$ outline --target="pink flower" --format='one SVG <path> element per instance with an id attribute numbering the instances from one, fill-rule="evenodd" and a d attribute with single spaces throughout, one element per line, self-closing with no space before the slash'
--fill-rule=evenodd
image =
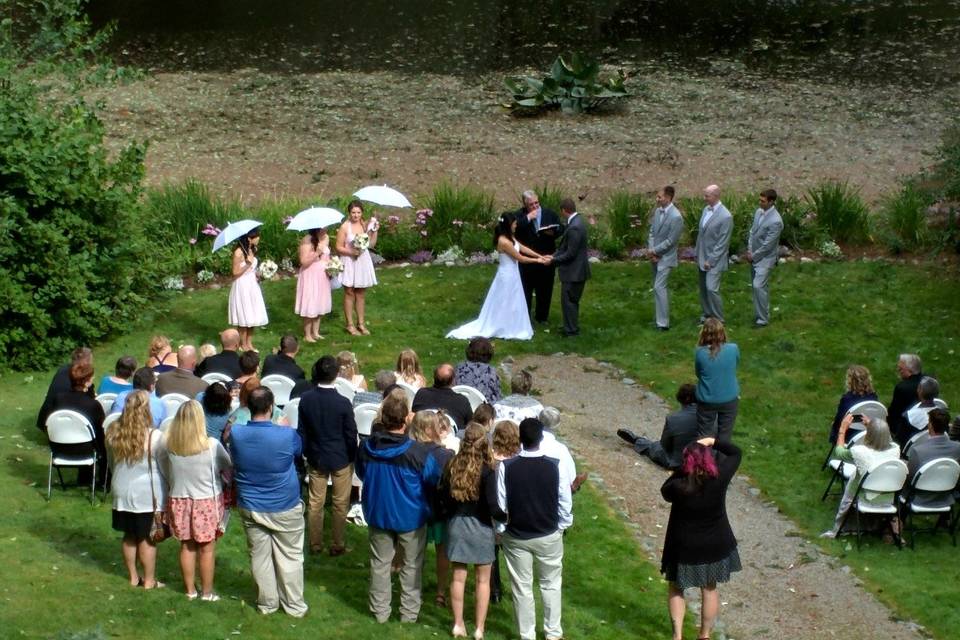
<path id="1" fill-rule="evenodd" d="M 588 220 L 589 224 L 594 225 L 598 224 L 597 223 L 595 216 L 591 215 L 589 217 L 588 215 Z"/>
<path id="2" fill-rule="evenodd" d="M 195 245 L 197 242 L 197 238 L 192 238 L 189 240 L 189 244 L 191 245 Z"/>
<path id="3" fill-rule="evenodd" d="M 389 225 L 394 225 L 398 224 L 401 220 L 399 216 L 394 215 L 390 215 L 387 220 Z"/>
<path id="4" fill-rule="evenodd" d="M 294 220 L 293 216 L 288 216 L 284 218 L 283 222 L 286 226 L 287 225 Z"/>
<path id="5" fill-rule="evenodd" d="M 216 236 L 220 234 L 221 230 L 210 223 L 208 223 L 201 232 L 202 234 L 210 236 Z"/>

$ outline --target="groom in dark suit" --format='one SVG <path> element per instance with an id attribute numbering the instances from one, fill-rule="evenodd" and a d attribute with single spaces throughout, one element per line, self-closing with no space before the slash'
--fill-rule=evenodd
<path id="1" fill-rule="evenodd" d="M 560 203 L 561 214 L 567 222 L 566 227 L 557 250 L 550 258 L 551 264 L 558 265 L 558 272 L 561 285 L 561 305 L 563 317 L 563 337 L 577 336 L 580 332 L 579 323 L 579 302 L 583 292 L 586 280 L 590 278 L 590 269 L 587 251 L 587 230 L 583 218 L 577 212 L 573 199 L 567 198 Z"/>
<path id="2" fill-rule="evenodd" d="M 556 240 L 560 230 L 560 220 L 556 213 L 540 206 L 538 195 L 532 191 L 524 191 L 522 195 L 523 207 L 516 212 L 517 227 L 515 237 L 523 245 L 542 255 L 548 255 L 556 252 Z M 541 323 L 547 323 L 553 290 L 555 266 L 536 263 L 520 263 L 519 269 L 528 311 L 532 309 L 532 297 L 536 294 L 536 305 L 534 311 L 534 321 Z"/>

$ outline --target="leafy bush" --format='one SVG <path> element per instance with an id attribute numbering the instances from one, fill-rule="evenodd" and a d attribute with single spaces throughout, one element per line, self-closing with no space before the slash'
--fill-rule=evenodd
<path id="1" fill-rule="evenodd" d="M 780 197 L 776 204 L 782 218 L 784 226 L 781 236 L 780 242 L 796 250 L 810 249 L 817 246 L 819 237 L 822 233 L 816 223 L 816 217 L 814 213 L 804 206 L 802 201 L 794 197 Z"/>
<path id="2" fill-rule="evenodd" d="M 381 226 L 378 235 L 377 244 L 374 251 L 387 260 L 402 260 L 406 259 L 420 248 L 421 240 L 418 229 L 400 215 L 392 214 L 381 220 Z"/>
<path id="3" fill-rule="evenodd" d="M 868 208 L 861 197 L 859 189 L 846 182 L 824 181 L 809 190 L 805 197 L 806 204 L 813 209 L 818 227 L 829 235 L 831 239 L 838 242 L 855 243 L 867 240 L 869 236 Z"/>
<path id="4" fill-rule="evenodd" d="M 749 232 L 753 221 L 753 216 L 758 206 L 757 198 L 754 194 L 744 193 L 734 193 L 728 192 L 722 199 L 723 203 L 731 213 L 733 220 L 733 226 L 729 248 L 731 255 L 744 253 L 747 249 Z"/>
<path id="5" fill-rule="evenodd" d="M 538 196 L 541 207 L 552 210 L 559 215 L 560 202 L 567 196 L 560 188 L 545 182 L 533 189 Z"/>
<path id="6" fill-rule="evenodd" d="M 912 184 L 908 183 L 901 190 L 885 199 L 882 206 L 883 222 L 883 229 L 886 235 L 885 239 L 889 247 L 896 253 L 905 250 L 914 250 L 928 245 L 930 237 L 926 219 L 925 210 L 929 203 L 927 197 Z"/>
<path id="7" fill-rule="evenodd" d="M 426 217 L 424 228 L 429 246 L 435 253 L 440 253 L 452 246 L 458 246 L 468 251 L 479 250 L 473 247 L 466 247 L 463 243 L 465 233 L 470 238 L 477 237 L 472 232 L 478 229 L 491 230 L 496 222 L 493 196 L 479 188 L 471 186 L 458 187 L 450 183 L 444 182 L 435 187 L 427 203 L 432 214 Z"/>
<path id="8" fill-rule="evenodd" d="M 683 219 L 685 231 L 680 241 L 681 245 L 695 245 L 699 230 L 699 220 L 704 204 L 702 198 L 687 196 L 686 197 L 676 198 L 674 204 L 681 212 Z"/>
<path id="9" fill-rule="evenodd" d="M 960 200 L 960 121 L 946 129 L 942 136 L 942 140 L 936 152 L 937 161 L 931 173 L 938 195 L 949 200 Z"/>
<path id="10" fill-rule="evenodd" d="M 551 67 L 549 74 L 539 79 L 531 76 L 509 77 L 505 78 L 504 83 L 513 100 L 512 107 L 527 111 L 555 108 L 559 107 L 563 113 L 571 114 L 591 111 L 610 100 L 630 97 L 625 85 L 626 76 L 621 69 L 616 76 L 600 81 L 599 77 L 600 65 L 596 60 L 574 53 L 568 60 L 559 55 Z"/>
<path id="11" fill-rule="evenodd" d="M 621 254 L 624 248 L 631 248 L 646 245 L 649 226 L 649 213 L 652 209 L 653 205 L 645 195 L 621 191 L 617 191 L 612 194 L 604 205 L 601 214 L 606 225 L 607 231 L 612 237 L 618 239 Z M 608 251 L 603 252 L 612 257 L 612 253 Z"/>

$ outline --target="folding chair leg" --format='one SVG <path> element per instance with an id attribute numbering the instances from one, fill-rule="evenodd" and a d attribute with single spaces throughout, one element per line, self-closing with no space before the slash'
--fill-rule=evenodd
<path id="1" fill-rule="evenodd" d="M 861 525 L 859 515 L 859 510 L 856 501 L 851 507 L 856 509 L 856 525 L 857 529 L 856 533 L 857 539 L 857 548 L 859 552 L 861 545 Z"/>
<path id="2" fill-rule="evenodd" d="M 830 481 L 827 487 L 822 496 L 821 501 L 825 501 L 829 494 L 829 492 L 833 485 L 836 480 L 838 473 L 835 471 L 831 477 Z"/>
<path id="3" fill-rule="evenodd" d="M 65 484 L 62 474 L 61 468 L 58 466 L 56 468 L 60 485 L 61 486 L 61 490 L 66 491 L 66 487 Z"/>
<path id="4" fill-rule="evenodd" d="M 48 469 L 48 487 L 47 500 L 49 501 L 51 498 L 52 485 L 53 463 L 53 457 L 52 452 L 50 458 Z"/>
<path id="5" fill-rule="evenodd" d="M 91 505 L 95 505 L 96 483 L 96 462 L 94 462 L 93 465 L 91 483 Z"/>

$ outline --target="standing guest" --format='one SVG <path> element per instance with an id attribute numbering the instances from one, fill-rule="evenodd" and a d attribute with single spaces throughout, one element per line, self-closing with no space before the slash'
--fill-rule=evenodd
<path id="1" fill-rule="evenodd" d="M 646 254 L 651 262 L 653 274 L 653 287 L 655 307 L 655 323 L 658 330 L 665 331 L 670 329 L 669 295 L 667 285 L 670 273 L 678 264 L 678 248 L 680 237 L 684 227 L 682 216 L 673 202 L 675 191 L 673 186 L 666 185 L 656 193 L 657 206 L 652 214 Z"/>
<path id="2" fill-rule="evenodd" d="M 178 366 L 177 355 L 173 352 L 170 339 L 165 336 L 159 335 L 152 337 L 149 349 L 148 358 L 145 366 L 152 368 L 157 375 L 172 370 Z"/>
<path id="3" fill-rule="evenodd" d="M 89 422 L 93 430 L 95 447 L 98 457 L 96 484 L 103 484 L 106 477 L 106 452 L 104 438 L 103 422 L 105 417 L 104 411 L 100 403 L 91 396 L 90 391 L 93 386 L 94 371 L 91 360 L 81 360 L 72 365 L 69 371 L 70 389 L 57 394 L 52 402 L 51 413 L 58 410 L 72 410 L 84 416 Z M 85 466 L 78 469 L 78 484 L 82 485 L 89 484 L 91 480 L 91 468 Z M 59 445 L 57 449 L 64 453 L 69 453 L 70 445 Z"/>
<path id="4" fill-rule="evenodd" d="M 411 349 L 405 349 L 399 354 L 396 367 L 395 375 L 397 380 L 401 381 L 410 386 L 416 391 L 425 386 L 426 386 L 426 380 L 423 376 L 419 359 L 417 353 Z"/>
<path id="5" fill-rule="evenodd" d="M 239 336 L 239 348 L 245 351 L 256 350 L 253 344 L 253 335 L 256 328 L 268 324 L 268 317 L 257 275 L 258 260 L 257 255 L 260 238 L 260 230 L 256 227 L 237 240 L 237 246 L 233 253 L 232 262 L 232 271 L 233 281 L 229 295 L 228 314 L 228 323 L 238 328 Z"/>
<path id="6" fill-rule="evenodd" d="M 61 392 L 70 391 L 72 387 L 69 373 L 72 366 L 81 362 L 89 363 L 92 368 L 93 361 L 93 353 L 88 347 L 79 347 L 72 352 L 70 362 L 60 367 L 55 374 L 50 383 L 44 400 L 38 413 L 36 425 L 38 429 L 46 432 L 46 421 L 52 409 L 52 405 L 56 396 Z M 96 394 L 92 385 L 87 392 L 90 397 L 94 398 Z"/>
<path id="7" fill-rule="evenodd" d="M 483 638 L 490 595 L 490 575 L 495 556 L 495 537 L 492 525 L 492 513 L 498 513 L 496 473 L 487 433 L 483 426 L 471 422 L 465 430 L 460 450 L 447 467 L 441 485 L 441 498 L 447 505 L 445 511 L 450 513 L 447 529 L 446 554 L 453 566 L 453 577 L 450 590 L 454 622 L 452 633 L 454 637 L 467 637 L 464 619 L 465 586 L 469 565 L 473 565 L 476 577 L 475 612 L 475 639 Z"/>
<path id="8" fill-rule="evenodd" d="M 575 462 L 567 446 L 558 439 L 555 432 L 561 420 L 561 413 L 556 407 L 548 406 L 543 409 L 537 418 L 542 425 L 543 437 L 540 447 L 541 452 L 547 457 L 557 459 L 561 467 L 561 474 L 571 479 L 571 492 L 576 493 L 588 476 L 587 472 L 577 474 Z"/>
<path id="9" fill-rule="evenodd" d="M 279 352 L 266 356 L 262 370 L 262 376 L 275 375 L 281 375 L 287 377 L 295 382 L 306 378 L 304 370 L 296 363 L 295 358 L 299 350 L 299 343 L 295 336 L 287 334 L 280 339 Z"/>
<path id="10" fill-rule="evenodd" d="M 692 384 L 686 383 L 680 386 L 676 394 L 676 399 L 680 405 L 680 410 L 667 415 L 659 442 L 635 434 L 628 429 L 617 429 L 617 435 L 631 445 L 638 454 L 647 456 L 650 460 L 662 468 L 671 470 L 679 468 L 682 462 L 683 449 L 698 438 L 696 387 Z"/>
<path id="11" fill-rule="evenodd" d="M 189 400 L 180 406 L 168 431 L 160 455 L 161 466 L 169 484 L 169 498 L 166 512 L 172 533 L 181 543 L 180 564 L 186 595 L 189 600 L 217 601 L 221 598 L 213 591 L 216 541 L 222 534 L 220 523 L 224 515 L 220 474 L 232 468 L 231 459 L 222 444 L 216 439 L 207 436 L 202 407 L 194 400 Z M 197 593 L 195 579 L 198 555 L 202 593 Z"/>
<path id="12" fill-rule="evenodd" d="M 522 206 L 513 216 L 516 220 L 515 238 L 520 244 L 541 255 L 553 254 L 556 250 L 556 242 L 560 228 L 560 220 L 556 213 L 549 209 L 541 207 L 538 196 L 534 191 L 527 190 L 522 193 Z M 555 266 L 537 261 L 520 262 L 519 268 L 527 309 L 533 311 L 533 317 L 536 322 L 545 324 L 548 320 L 554 284 Z M 535 308 L 532 303 L 535 293 L 536 299 Z"/>
<path id="13" fill-rule="evenodd" d="M 304 338 L 307 342 L 313 343 L 322 338 L 319 331 L 320 316 L 331 313 L 332 307 L 332 295 L 330 279 L 325 270 L 330 258 L 329 237 L 325 229 L 314 229 L 301 239 L 299 247 L 299 271 L 297 281 L 295 305 L 295 313 L 303 318 Z"/>
<path id="14" fill-rule="evenodd" d="M 503 462 L 497 469 L 498 503 L 500 511 L 506 515 L 506 528 L 501 540 L 511 582 L 514 604 L 521 640 L 532 640 L 536 638 L 535 620 L 536 614 L 533 592 L 534 566 L 537 570 L 543 609 L 543 626 L 546 639 L 555 640 L 564 637 L 561 624 L 563 533 L 573 522 L 570 486 L 573 479 L 566 477 L 556 458 L 547 458 L 540 449 L 543 434 L 542 425 L 537 419 L 529 418 L 520 423 L 519 432 L 522 449 L 518 456 Z"/>
<path id="15" fill-rule="evenodd" d="M 912 431 L 905 415 L 906 411 L 917 402 L 919 382 L 923 378 L 921 361 L 918 355 L 905 353 L 899 356 L 897 364 L 897 370 L 900 380 L 895 386 L 890 404 L 888 406 L 888 416 L 890 431 L 897 439 L 901 446 L 906 443 L 906 439 L 901 439 Z"/>
<path id="16" fill-rule="evenodd" d="M 112 528 L 123 533 L 121 548 L 124 563 L 128 571 L 130 585 L 150 589 L 165 586 L 155 578 L 156 544 L 149 538 L 155 513 L 163 509 L 166 497 L 166 484 L 160 473 L 158 452 L 162 445 L 163 434 L 152 426 L 148 395 L 144 390 L 132 393 L 119 420 L 111 426 L 106 441 L 112 472 Z M 137 560 L 143 570 L 143 577 L 138 573 Z"/>
<path id="17" fill-rule="evenodd" d="M 572 199 L 566 198 L 560 204 L 561 213 L 566 221 L 566 227 L 557 250 L 552 256 L 548 256 L 549 263 L 556 266 L 561 285 L 561 306 L 563 318 L 562 336 L 567 337 L 578 336 L 580 332 L 579 317 L 579 305 L 586 282 L 591 276 L 587 250 L 587 228 Z"/>
<path id="18" fill-rule="evenodd" d="M 126 400 L 133 391 L 140 390 L 146 391 L 149 395 L 150 410 L 154 426 L 159 426 L 167 416 L 164 404 L 155 392 L 156 382 L 156 375 L 150 367 L 142 367 L 135 372 L 132 378 L 132 389 L 118 394 L 112 405 L 110 413 L 118 413 L 123 411 Z"/>
<path id="19" fill-rule="evenodd" d="M 259 355 L 257 351 L 248 350 L 240 354 L 239 362 L 241 374 L 235 378 L 235 382 L 241 386 L 248 380 L 252 378 L 256 378 L 260 362 Z"/>
<path id="20" fill-rule="evenodd" d="M 339 367 L 339 372 L 338 376 L 348 381 L 357 389 L 367 390 L 367 383 L 365 377 L 360 373 L 359 364 L 356 355 L 350 351 L 341 351 L 336 356 Z"/>
<path id="21" fill-rule="evenodd" d="M 759 207 L 755 212 L 748 239 L 748 250 L 745 257 L 751 265 L 752 290 L 755 314 L 755 327 L 763 327 L 769 325 L 769 279 L 779 257 L 779 240 L 783 227 L 783 221 L 775 206 L 778 194 L 772 188 L 760 192 Z"/>
<path id="22" fill-rule="evenodd" d="M 939 383 L 935 378 L 923 375 L 917 388 L 917 403 L 907 410 L 903 424 L 906 425 L 905 432 L 902 436 L 907 441 L 919 431 L 927 430 L 928 418 L 928 413 L 937 406 L 936 401 L 940 393 Z"/>
<path id="23" fill-rule="evenodd" d="M 364 404 L 375 404 L 380 405 L 387 389 L 396 385 L 396 376 L 394 372 L 386 370 L 379 370 L 374 378 L 375 386 L 375 391 L 363 390 L 358 390 L 355 395 L 352 403 L 354 407 Z"/>
<path id="24" fill-rule="evenodd" d="M 709 185 L 704 191 L 705 206 L 700 219 L 696 242 L 696 250 L 699 273 L 699 286 L 701 310 L 701 322 L 711 317 L 723 322 L 723 311 L 720 290 L 721 275 L 728 269 L 728 253 L 733 225 L 733 217 L 720 200 L 720 188 L 716 185 Z"/>
<path id="25" fill-rule="evenodd" d="M 257 608 L 261 614 L 271 614 L 281 608 L 288 614 L 299 619 L 307 613 L 308 607 L 304 599 L 303 556 L 304 523 L 299 481 L 295 465 L 302 452 L 301 438 L 294 430 L 271 422 L 274 400 L 272 392 L 267 387 L 259 387 L 250 393 L 249 404 L 253 418 L 245 425 L 232 428 L 230 448 L 234 464 L 239 513 L 246 535 L 251 562 L 251 572 L 257 588 Z"/>
<path id="26" fill-rule="evenodd" d="M 381 428 L 373 432 L 360 448 L 356 464 L 357 475 L 364 482 L 363 513 L 368 526 L 370 554 L 370 578 L 369 607 L 378 623 L 385 623 L 391 614 L 391 566 L 397 546 L 403 554 L 403 565 L 399 572 L 400 588 L 400 616 L 402 622 L 416 622 L 421 606 L 421 578 L 426 535 L 426 523 L 430 512 L 425 486 L 437 486 L 442 470 L 427 446 L 409 439 L 405 433 L 408 408 L 405 395 L 401 392 L 388 395 L 382 404 L 379 421 Z"/>
<path id="27" fill-rule="evenodd" d="M 432 387 L 421 388 L 414 397 L 411 409 L 416 412 L 426 409 L 443 409 L 453 422 L 456 430 L 463 427 L 469 422 L 473 412 L 467 399 L 452 389 L 455 382 L 454 369 L 450 363 L 441 363 L 434 371 L 434 382 Z"/>
<path id="28" fill-rule="evenodd" d="M 162 396 L 172 393 L 178 393 L 192 399 L 205 390 L 209 384 L 194 375 L 197 357 L 196 347 L 190 345 L 183 345 L 177 351 L 177 367 L 159 375 L 156 383 L 157 395 Z"/>
<path id="29" fill-rule="evenodd" d="M 494 344 L 486 337 L 474 337 L 469 342 L 466 348 L 466 360 L 457 364 L 455 370 L 455 378 L 458 384 L 471 386 L 481 392 L 488 403 L 495 404 L 502 397 L 498 372 L 490 363 L 494 354 Z"/>
<path id="30" fill-rule="evenodd" d="M 102 379 L 98 389 L 98 394 L 109 393 L 118 393 L 132 389 L 132 377 L 137 367 L 136 359 L 131 356 L 123 356 L 116 362 L 114 375 L 105 375 Z"/>
<path id="31" fill-rule="evenodd" d="M 668 604 L 675 639 L 681 639 L 685 614 L 684 588 L 701 588 L 701 620 L 698 638 L 709 639 L 719 610 L 718 583 L 728 582 L 731 574 L 741 569 L 736 540 L 729 523 L 725 503 L 727 488 L 741 462 L 741 450 L 731 442 L 707 437 L 690 444 L 684 450 L 682 467 L 674 472 L 661 488 L 662 497 L 671 504 L 661 563 L 661 572 L 669 583 Z M 715 457 L 710 447 L 714 447 L 719 455 Z"/>
<path id="32" fill-rule="evenodd" d="M 226 385 L 222 382 L 216 382 L 211 384 L 198 400 L 203 407 L 207 436 L 223 441 L 223 434 L 228 424 L 232 408 L 232 396 Z"/>
<path id="33" fill-rule="evenodd" d="M 518 424 L 524 419 L 530 417 L 539 417 L 544 407 L 537 399 L 529 395 L 533 384 L 532 374 L 527 369 L 522 369 L 515 372 L 511 377 L 511 394 L 503 398 L 498 402 L 494 404 L 497 420 L 509 419 Z"/>
<path id="34" fill-rule="evenodd" d="M 490 437 L 493 459 L 497 466 L 502 462 L 517 455 L 521 449 L 518 425 L 510 420 L 503 420 L 495 424 Z M 498 604 L 502 598 L 502 586 L 499 562 L 501 545 L 498 541 L 495 548 L 495 557 L 491 574 L 491 601 Z"/>
<path id="35" fill-rule="evenodd" d="M 936 459 L 947 458 L 960 462 L 960 443 L 950 440 L 947 435 L 950 418 L 949 411 L 939 408 L 934 408 L 928 412 L 928 422 L 927 431 L 930 437 L 919 442 L 910 448 L 907 458 L 909 474 L 904 487 L 910 487 L 918 470 L 926 463 Z M 913 504 L 929 508 L 952 506 L 954 501 L 953 497 L 943 501 L 937 491 L 932 493 L 918 489 L 913 496 Z"/>
<path id="36" fill-rule="evenodd" d="M 700 332 L 698 346 L 695 352 L 695 367 L 698 380 L 696 392 L 698 429 L 701 436 L 712 436 L 721 441 L 730 441 L 738 410 L 739 386 L 736 373 L 740 358 L 739 347 L 734 343 L 728 343 L 723 323 L 715 317 L 707 318 Z"/>
<path id="37" fill-rule="evenodd" d="M 858 365 L 850 365 L 846 371 L 845 392 L 839 402 L 831 427 L 829 438 L 830 444 L 835 444 L 841 421 L 850 409 L 855 405 L 863 401 L 872 400 L 876 401 L 878 398 L 875 392 L 870 371 L 865 367 Z"/>
<path id="38" fill-rule="evenodd" d="M 331 557 L 346 553 L 345 530 L 346 518 L 349 508 L 354 466 L 358 443 L 357 428 L 351 403 L 333 387 L 339 368 L 334 356 L 326 355 L 318 360 L 318 384 L 302 396 L 298 410 L 299 416 L 297 429 L 303 441 L 304 455 L 309 466 L 309 540 L 311 553 L 320 554 L 323 549 L 324 506 L 326 498 L 328 478 L 332 485 L 332 544 L 329 550 Z"/>
<path id="39" fill-rule="evenodd" d="M 235 379 L 241 375 L 238 350 L 240 346 L 240 333 L 235 329 L 230 328 L 225 330 L 220 334 L 221 350 L 219 354 L 207 356 L 195 369 L 195 373 L 199 378 L 209 373 L 220 373 Z"/>
<path id="40" fill-rule="evenodd" d="M 365 290 L 377 284 L 373 262 L 369 250 L 375 247 L 377 241 L 378 221 L 373 217 L 367 225 L 363 218 L 363 205 L 358 199 L 348 204 L 348 218 L 338 230 L 336 241 L 336 252 L 342 256 L 344 268 L 340 278 L 344 289 L 344 310 L 347 332 L 353 335 L 370 335 L 365 323 Z M 369 242 L 365 249 L 357 246 L 360 242 L 357 237 L 367 236 Z M 357 325 L 354 325 L 354 310 L 356 310 Z"/>

